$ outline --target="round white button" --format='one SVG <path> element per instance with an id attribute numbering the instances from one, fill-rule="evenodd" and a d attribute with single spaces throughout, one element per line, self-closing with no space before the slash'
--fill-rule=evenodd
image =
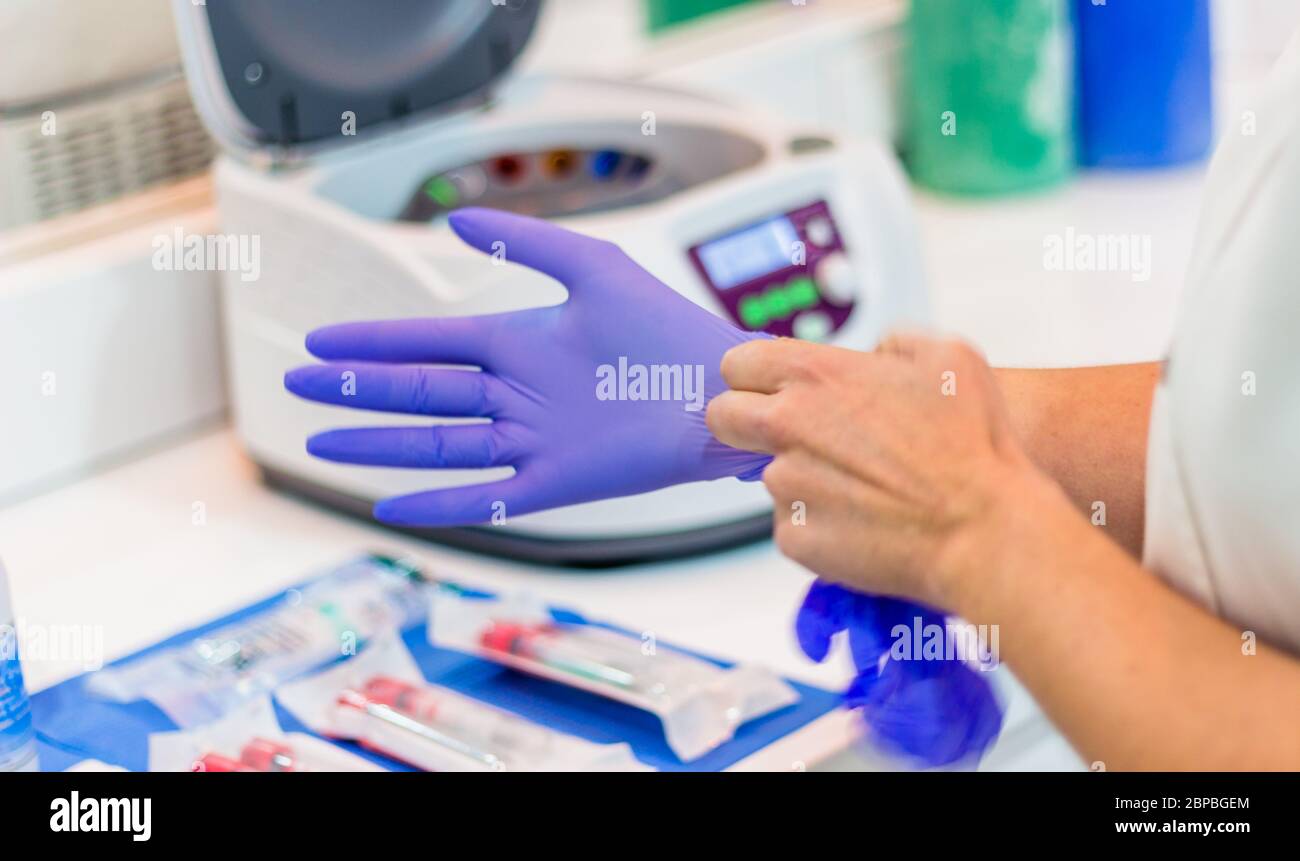
<path id="1" fill-rule="evenodd" d="M 808 311 L 797 315 L 792 324 L 792 330 L 795 337 L 804 340 L 816 342 L 823 341 L 830 335 L 832 327 L 831 318 L 825 313 L 818 311 Z"/>
<path id="2" fill-rule="evenodd" d="M 818 216 L 809 220 L 805 226 L 805 231 L 810 242 L 819 247 L 827 247 L 834 241 L 835 235 L 834 229 L 831 224 L 826 218 Z"/>
<path id="3" fill-rule="evenodd" d="M 854 302 L 857 290 L 857 278 L 852 263 L 844 253 L 836 252 L 825 257 L 817 265 L 815 271 L 815 280 L 823 296 L 833 304 L 843 306 Z"/>

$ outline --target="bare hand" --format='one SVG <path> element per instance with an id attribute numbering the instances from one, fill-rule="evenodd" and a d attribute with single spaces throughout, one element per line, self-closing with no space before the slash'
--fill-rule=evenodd
<path id="1" fill-rule="evenodd" d="M 775 455 L 762 477 L 775 502 L 774 538 L 782 552 L 823 578 L 869 592 L 889 594 L 956 609 L 946 575 L 950 555 L 980 551 L 980 543 L 998 541 L 993 523 L 1015 505 L 1024 505 L 1018 491 L 1047 484 L 1018 446 L 994 377 L 982 356 L 963 342 L 912 335 L 891 336 L 872 354 L 784 339 L 751 342 L 732 349 L 723 358 L 722 373 L 732 390 L 713 399 L 708 410 L 708 427 L 725 444 Z"/>

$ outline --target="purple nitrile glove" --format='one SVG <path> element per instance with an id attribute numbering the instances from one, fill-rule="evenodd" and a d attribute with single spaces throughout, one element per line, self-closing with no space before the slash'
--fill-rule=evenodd
<path id="1" fill-rule="evenodd" d="M 932 768 L 978 760 L 997 737 L 1002 727 L 1003 710 L 987 678 L 957 658 L 928 659 L 913 653 L 907 661 L 890 656 L 897 625 L 911 633 L 918 618 L 920 627 L 945 624 L 945 615 L 931 608 L 897 599 L 867 595 L 817 580 L 810 588 L 796 620 L 796 634 L 803 652 L 818 663 L 828 656 L 833 636 L 846 631 L 857 675 L 845 695 L 846 706 L 859 712 L 868 728 L 871 742 L 886 754 Z"/>
<path id="2" fill-rule="evenodd" d="M 285 387 L 310 400 L 364 409 L 444 417 L 481 417 L 491 424 L 334 430 L 310 438 L 307 449 L 317 456 L 345 463 L 430 469 L 461 469 L 513 465 L 517 475 L 494 483 L 425 492 L 379 502 L 375 517 L 399 525 L 458 526 L 490 520 L 498 500 L 513 515 L 726 476 L 757 479 L 771 457 L 730 448 L 713 439 L 705 424 L 706 403 L 725 388 L 719 372 L 721 356 L 732 346 L 763 335 L 746 333 L 690 302 L 643 270 L 615 246 L 533 219 L 478 209 L 452 213 L 451 226 L 469 244 L 485 252 L 501 241 L 507 258 L 554 277 L 569 289 L 569 300 L 557 306 L 487 316 L 347 324 L 320 329 L 308 336 L 307 349 L 328 363 L 300 368 L 286 374 Z M 1002 714 L 986 681 L 956 662 L 900 662 L 887 659 L 893 624 L 909 624 L 913 615 L 942 619 L 934 611 L 893 599 L 874 597 L 819 583 L 812 588 L 795 624 L 802 648 L 815 660 L 825 659 L 833 634 L 847 629 L 859 675 L 846 694 L 846 703 L 861 712 L 885 750 L 938 766 L 980 754 L 997 734 Z M 676 368 L 678 388 L 659 386 L 659 399 L 627 399 L 632 366 Z M 448 364 L 480 366 L 482 371 L 429 367 Z"/>
<path id="3" fill-rule="evenodd" d="M 661 283 L 611 243 L 568 231 L 541 220 L 485 209 L 464 209 L 450 214 L 450 226 L 462 240 L 483 252 L 504 249 L 506 259 L 551 276 L 568 288 L 568 300 L 559 305 L 491 315 L 351 323 L 325 327 L 307 335 L 307 350 L 327 363 L 294 369 L 284 376 L 286 389 L 310 400 L 362 409 L 431 416 L 488 418 L 490 423 L 344 429 L 322 432 L 307 440 L 310 454 L 342 463 L 423 469 L 468 469 L 513 466 L 517 474 L 504 480 L 384 499 L 375 506 L 376 519 L 401 526 L 450 526 L 489 522 L 498 503 L 509 516 L 724 477 L 758 478 L 771 457 L 728 447 L 715 439 L 704 422 L 707 402 L 726 388 L 720 374 L 720 359 L 730 347 L 764 335 L 742 331 Z M 483 371 L 433 367 L 429 365 L 471 365 Z"/>

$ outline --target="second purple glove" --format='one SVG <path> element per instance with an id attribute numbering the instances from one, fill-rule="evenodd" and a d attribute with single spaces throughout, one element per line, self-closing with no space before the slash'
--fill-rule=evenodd
<path id="1" fill-rule="evenodd" d="M 309 400 L 367 410 L 444 417 L 491 419 L 490 423 L 338 429 L 316 434 L 306 443 L 313 456 L 344 463 L 422 469 L 471 469 L 512 466 L 517 474 L 502 481 L 431 491 L 383 500 L 375 506 L 376 519 L 401 526 L 451 526 L 487 522 L 502 504 L 507 516 L 654 490 L 677 484 L 732 476 L 757 479 L 771 457 L 726 447 L 714 438 L 704 423 L 707 402 L 726 387 L 718 371 L 723 353 L 735 345 L 764 335 L 743 331 L 688 300 L 649 274 L 615 245 L 563 229 L 540 220 L 489 210 L 465 209 L 450 215 L 451 227 L 463 241 L 485 253 L 504 248 L 506 259 L 552 276 L 569 290 L 568 300 L 561 305 L 486 316 L 350 323 L 321 328 L 307 336 L 307 349 L 326 363 L 298 368 L 285 375 L 285 388 Z M 468 365 L 483 371 L 438 367 L 433 365 Z"/>
<path id="2" fill-rule="evenodd" d="M 936 659 L 913 653 L 902 659 L 891 653 L 899 638 L 917 627 L 945 629 L 945 615 L 931 608 L 893 598 L 868 595 L 822 581 L 813 582 L 796 619 L 796 636 L 804 653 L 818 663 L 827 658 L 835 636 L 845 631 L 857 674 L 845 695 L 845 705 L 859 713 L 868 729 L 868 742 L 887 755 L 921 767 L 945 767 L 976 763 L 995 742 L 1002 728 L 1003 708 L 989 679 L 959 658 L 940 654 Z"/>

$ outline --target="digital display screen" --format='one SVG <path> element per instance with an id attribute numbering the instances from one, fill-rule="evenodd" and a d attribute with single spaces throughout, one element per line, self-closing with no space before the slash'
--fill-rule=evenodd
<path id="1" fill-rule="evenodd" d="M 696 250 L 697 258 L 717 290 L 727 290 L 766 274 L 790 267 L 794 258 L 794 250 L 800 239 L 794 224 L 788 217 L 780 216 L 749 227 L 699 246 Z"/>

